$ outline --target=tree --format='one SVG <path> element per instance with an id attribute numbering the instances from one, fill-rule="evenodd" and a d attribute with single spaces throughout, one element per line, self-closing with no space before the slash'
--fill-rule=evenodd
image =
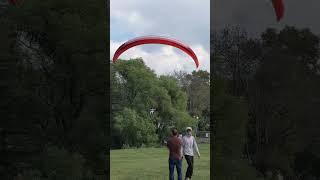
<path id="1" fill-rule="evenodd" d="M 260 60 L 261 56 L 261 46 L 259 41 L 255 39 L 250 39 L 247 34 L 244 30 L 238 27 L 228 27 L 218 32 L 214 33 L 212 42 L 213 46 L 213 56 L 215 60 L 214 65 L 215 73 L 223 76 L 230 80 L 230 88 L 232 95 L 239 96 L 246 96 L 247 90 L 247 85 L 250 78 L 251 78 L 255 71 L 254 71 Z"/>
<path id="2" fill-rule="evenodd" d="M 206 71 L 201 70 L 197 71 L 194 71 L 190 74 L 183 72 L 174 72 L 172 76 L 176 79 L 178 80 L 179 84 L 186 93 L 187 94 L 188 102 L 187 107 L 188 111 L 191 116 L 198 116 L 199 118 L 199 122 L 198 126 L 199 130 L 209 131 L 210 127 L 210 114 L 209 116 L 210 108 L 210 75 L 211 74 Z"/>
<path id="3" fill-rule="evenodd" d="M 250 113 L 252 121 L 255 125 L 250 127 L 255 128 L 255 132 L 251 131 L 251 137 L 254 136 L 255 140 L 251 141 L 251 150 L 255 156 L 255 164 L 261 172 L 279 170 L 287 177 L 296 176 L 292 166 L 296 153 L 301 151 L 308 146 L 317 146 L 312 139 L 316 139 L 320 135 L 312 130 L 320 125 L 314 121 L 318 118 L 318 113 L 313 109 L 319 107 L 313 100 L 318 98 L 319 78 L 316 70 L 318 65 L 314 63 L 318 57 L 319 39 L 308 30 L 301 30 L 291 27 L 287 27 L 279 32 L 271 29 L 266 30 L 262 35 L 262 42 L 264 51 L 262 54 L 262 60 L 255 76 L 255 80 L 251 82 L 249 95 Z"/>
<path id="4" fill-rule="evenodd" d="M 197 122 L 187 113 L 187 96 L 182 90 L 175 78 L 168 76 L 158 76 L 144 64 L 142 59 L 132 59 L 130 60 L 119 60 L 116 64 L 112 64 L 111 73 L 111 94 L 112 98 L 111 102 L 113 108 L 111 129 L 114 133 L 112 139 L 113 148 L 118 148 L 122 147 L 124 143 L 130 141 L 129 145 L 141 145 L 138 139 L 129 140 L 129 136 L 123 136 L 124 132 L 119 130 L 119 126 L 120 122 L 125 122 L 127 118 L 123 113 L 125 109 L 129 109 L 137 114 L 130 122 L 139 124 L 140 121 L 148 124 L 151 122 L 157 136 L 157 141 L 160 142 L 168 136 L 168 130 L 173 126 L 177 127 L 180 131 L 187 126 L 195 127 Z M 154 113 L 150 114 L 150 109 L 152 108 L 156 109 Z M 135 129 L 133 125 L 131 129 Z"/>
<path id="5" fill-rule="evenodd" d="M 76 3 L 69 1 L 46 1 L 32 0 L 23 2 L 19 7 L 9 9 L 6 17 L 7 33 L 2 34 L 8 41 L 4 45 L 10 54 L 1 52 L 2 59 L 12 63 L 7 82 L 12 81 L 12 86 L 8 87 L 8 92 L 13 92 L 11 96 L 3 97 L 4 102 L 10 102 L 6 110 L 8 115 L 4 117 L 1 126 L 1 134 L 10 141 L 5 143 L 2 155 L 7 157 L 2 159 L 10 169 L 9 173 L 9 180 L 19 171 L 23 171 L 28 168 L 41 169 L 41 157 L 45 152 L 45 147 L 49 144 L 65 148 L 67 151 L 80 153 L 86 160 L 86 166 L 98 174 L 106 170 L 104 153 L 107 143 L 107 117 L 106 113 L 107 105 L 105 98 L 106 80 L 108 76 L 108 65 L 105 61 L 105 40 L 106 22 L 104 1 L 80 1 Z M 35 144 L 29 148 L 27 144 Z"/>
<path id="6" fill-rule="evenodd" d="M 286 27 L 279 32 L 273 29 L 268 29 L 261 35 L 261 39 L 252 40 L 236 33 L 232 36 L 229 30 L 223 31 L 214 38 L 215 46 L 213 57 L 214 61 L 214 92 L 214 114 L 213 124 L 215 137 L 223 139 L 219 133 L 226 132 L 232 132 L 232 116 L 222 116 L 224 111 L 230 109 L 226 106 L 222 106 L 227 99 L 233 99 L 232 96 L 246 95 L 248 105 L 245 144 L 229 145 L 234 148 L 228 151 L 226 148 L 224 152 L 230 152 L 234 149 L 241 147 L 245 159 L 260 172 L 266 176 L 271 173 L 275 175 L 280 172 L 284 177 L 293 179 L 299 176 L 306 177 L 306 174 L 317 177 L 316 168 L 317 170 L 319 144 L 318 140 L 320 134 L 315 129 L 319 128 L 318 118 L 320 114 L 315 110 L 319 108 L 319 76 L 318 72 L 319 46 L 319 38 L 307 29 L 297 29 L 293 27 Z M 250 68 L 241 70 L 240 79 L 246 79 L 246 88 L 237 92 L 238 87 L 234 81 L 238 77 L 232 74 L 239 75 L 236 66 L 240 70 L 246 62 L 252 62 Z M 222 144 L 228 141 L 215 141 L 216 148 L 229 147 Z M 221 124 L 224 118 L 231 124 L 223 130 Z M 303 168 L 299 165 L 304 159 L 306 163 L 313 164 L 313 169 L 308 165 Z M 237 114 L 239 109 L 232 109 L 233 114 Z M 310 156 L 314 156 L 315 162 L 310 162 Z M 227 162 L 238 158 L 235 156 L 231 159 L 227 159 Z M 237 46 L 236 51 L 232 49 L 233 45 Z M 224 107 L 219 111 L 218 106 Z M 232 91 L 228 91 L 230 84 Z M 222 163 L 216 166 L 223 167 Z M 222 151 L 216 149 L 217 153 Z M 240 63 L 236 60 L 240 58 Z M 226 174 L 234 171 L 230 170 Z"/>

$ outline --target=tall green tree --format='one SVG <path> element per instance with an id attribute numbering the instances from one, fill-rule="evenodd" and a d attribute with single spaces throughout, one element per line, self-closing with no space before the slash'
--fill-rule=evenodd
<path id="1" fill-rule="evenodd" d="M 190 74 L 181 71 L 179 72 L 174 72 L 172 76 L 176 78 L 178 80 L 179 84 L 186 93 L 187 95 L 187 99 L 188 103 L 187 106 L 188 112 L 191 116 L 195 117 L 199 117 L 198 129 L 201 131 L 208 131 L 210 128 L 210 74 L 209 72 L 201 70 L 197 71 L 194 71 Z"/>
<path id="2" fill-rule="evenodd" d="M 151 123 L 158 137 L 158 142 L 164 140 L 168 135 L 168 130 L 173 126 L 177 127 L 179 130 L 183 130 L 187 126 L 195 126 L 197 122 L 187 113 L 187 97 L 185 92 L 183 92 L 176 79 L 169 76 L 158 76 L 144 64 L 142 59 L 133 59 L 129 60 L 120 60 L 119 63 L 112 64 L 111 73 L 111 94 L 112 98 L 111 102 L 113 107 L 112 112 L 112 131 L 117 132 L 112 135 L 113 145 L 116 147 L 120 147 L 124 144 L 117 144 L 120 142 L 126 142 L 129 136 L 123 137 L 119 131 L 121 122 L 126 122 L 126 121 L 134 123 L 145 122 L 145 124 Z M 137 113 L 135 115 L 129 116 L 137 118 L 123 118 L 126 117 L 125 112 Z M 148 136 L 152 137 L 152 131 L 148 131 Z M 156 109 L 152 114 L 150 109 Z M 125 111 L 126 108 L 131 111 Z"/>

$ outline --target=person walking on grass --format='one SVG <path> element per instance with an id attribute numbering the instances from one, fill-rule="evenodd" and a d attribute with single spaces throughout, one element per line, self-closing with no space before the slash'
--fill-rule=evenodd
<path id="1" fill-rule="evenodd" d="M 182 166 L 182 160 L 183 156 L 182 151 L 182 141 L 178 136 L 178 132 L 176 128 L 173 128 L 171 131 L 171 136 L 168 140 L 167 142 L 167 146 L 169 150 L 169 180 L 174 180 L 174 168 L 176 165 L 176 168 L 178 176 L 178 180 L 182 180 L 182 174 L 181 170 Z"/>
<path id="2" fill-rule="evenodd" d="M 195 139 L 192 135 L 192 129 L 191 127 L 187 127 L 186 130 L 186 134 L 183 138 L 183 153 L 188 165 L 185 177 L 185 180 L 190 180 L 193 174 L 194 160 L 193 162 L 194 151 L 196 151 L 199 158 L 200 158 L 200 153 Z"/>

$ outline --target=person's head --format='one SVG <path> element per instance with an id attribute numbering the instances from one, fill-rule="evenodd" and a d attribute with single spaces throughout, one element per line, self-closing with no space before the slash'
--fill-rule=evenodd
<path id="1" fill-rule="evenodd" d="M 178 132 L 176 128 L 172 128 L 171 131 L 172 136 L 177 136 L 178 134 Z"/>
<path id="2" fill-rule="evenodd" d="M 186 130 L 186 134 L 190 136 L 192 135 L 192 128 L 191 127 L 187 127 Z"/>

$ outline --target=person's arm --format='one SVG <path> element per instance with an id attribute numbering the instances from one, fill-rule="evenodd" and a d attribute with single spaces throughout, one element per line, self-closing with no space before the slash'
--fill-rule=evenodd
<path id="1" fill-rule="evenodd" d="M 200 153 L 195 139 L 193 136 L 193 146 L 196 151 L 198 155 L 198 157 L 200 157 Z"/>
<path id="2" fill-rule="evenodd" d="M 168 143 L 169 140 L 166 141 L 165 139 L 164 142 L 165 143 L 167 148 L 169 149 L 169 141 Z"/>
<path id="3" fill-rule="evenodd" d="M 181 138 L 181 152 L 180 150 L 181 154 L 182 159 L 183 157 L 183 140 Z"/>

